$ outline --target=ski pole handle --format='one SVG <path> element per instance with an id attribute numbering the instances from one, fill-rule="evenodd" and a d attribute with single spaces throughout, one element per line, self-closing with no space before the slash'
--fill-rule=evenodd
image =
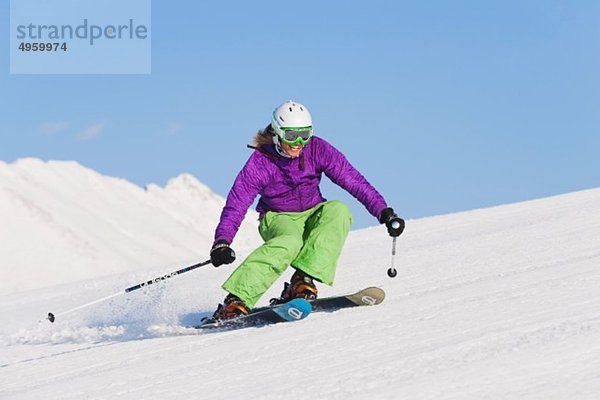
<path id="1" fill-rule="evenodd" d="M 393 229 L 398 229 L 400 226 L 400 222 L 396 221 L 393 221 L 392 224 L 391 223 Z"/>

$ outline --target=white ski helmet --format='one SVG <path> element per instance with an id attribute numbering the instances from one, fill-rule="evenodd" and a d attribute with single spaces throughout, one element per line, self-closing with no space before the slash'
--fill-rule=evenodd
<path id="1" fill-rule="evenodd" d="M 272 127 L 279 137 L 281 139 L 285 139 L 286 131 L 290 131 L 290 127 L 301 131 L 310 131 L 309 136 L 304 138 L 307 141 L 312 135 L 312 120 L 309 110 L 302 104 L 291 100 L 280 105 L 273 111 L 272 120 Z"/>

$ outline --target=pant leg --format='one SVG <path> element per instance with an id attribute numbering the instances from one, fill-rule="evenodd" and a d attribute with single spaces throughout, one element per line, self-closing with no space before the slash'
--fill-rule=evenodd
<path id="1" fill-rule="evenodd" d="M 251 253 L 223 284 L 223 289 L 241 298 L 251 309 L 260 298 L 273 284 L 297 256 L 303 244 L 303 228 L 306 217 L 301 213 L 279 213 L 269 212 L 262 219 L 259 226 L 259 231 L 265 243 Z"/>
<path id="2" fill-rule="evenodd" d="M 333 284 L 338 260 L 352 223 L 352 216 L 348 207 L 340 201 L 328 201 L 316 207 L 305 223 L 304 244 L 298 255 L 292 262 L 292 266 L 306 273 L 319 281 L 329 285 Z"/>

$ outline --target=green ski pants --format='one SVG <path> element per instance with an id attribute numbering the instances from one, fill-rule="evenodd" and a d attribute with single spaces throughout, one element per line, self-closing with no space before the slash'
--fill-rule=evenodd
<path id="1" fill-rule="evenodd" d="M 352 216 L 348 207 L 340 201 L 327 201 L 303 212 L 278 213 L 267 212 L 260 221 L 259 232 L 265 243 L 252 252 L 224 283 L 222 288 L 243 300 L 248 307 L 252 308 L 260 298 L 273 284 L 290 265 L 319 281 L 329 285 L 333 284 L 338 259 L 352 223 Z"/>

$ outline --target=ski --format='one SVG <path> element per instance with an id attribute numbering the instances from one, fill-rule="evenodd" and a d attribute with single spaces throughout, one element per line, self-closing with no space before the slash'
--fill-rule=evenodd
<path id="1" fill-rule="evenodd" d="M 381 288 L 375 287 L 369 287 L 354 293 L 343 295 L 321 298 L 309 302 L 313 312 L 331 312 L 339 309 L 351 307 L 366 306 L 378 305 L 385 299 L 385 293 Z M 257 313 L 261 313 L 266 310 L 280 306 L 264 306 L 253 309 L 250 315 Z"/>
<path id="2" fill-rule="evenodd" d="M 343 308 L 363 306 L 371 306 L 381 304 L 385 297 L 385 293 L 381 288 L 375 287 L 369 287 L 354 293 L 345 295 L 321 298 L 311 302 L 313 312 L 331 312 Z"/>
<path id="3" fill-rule="evenodd" d="M 295 299 L 284 304 L 272 307 L 268 307 L 241 317 L 222 321 L 212 322 L 206 322 L 193 327 L 197 329 L 214 329 L 223 330 L 238 329 L 248 327 L 256 327 L 285 322 L 292 322 L 306 318 L 312 310 L 311 304 L 307 301 L 303 299 Z"/>

